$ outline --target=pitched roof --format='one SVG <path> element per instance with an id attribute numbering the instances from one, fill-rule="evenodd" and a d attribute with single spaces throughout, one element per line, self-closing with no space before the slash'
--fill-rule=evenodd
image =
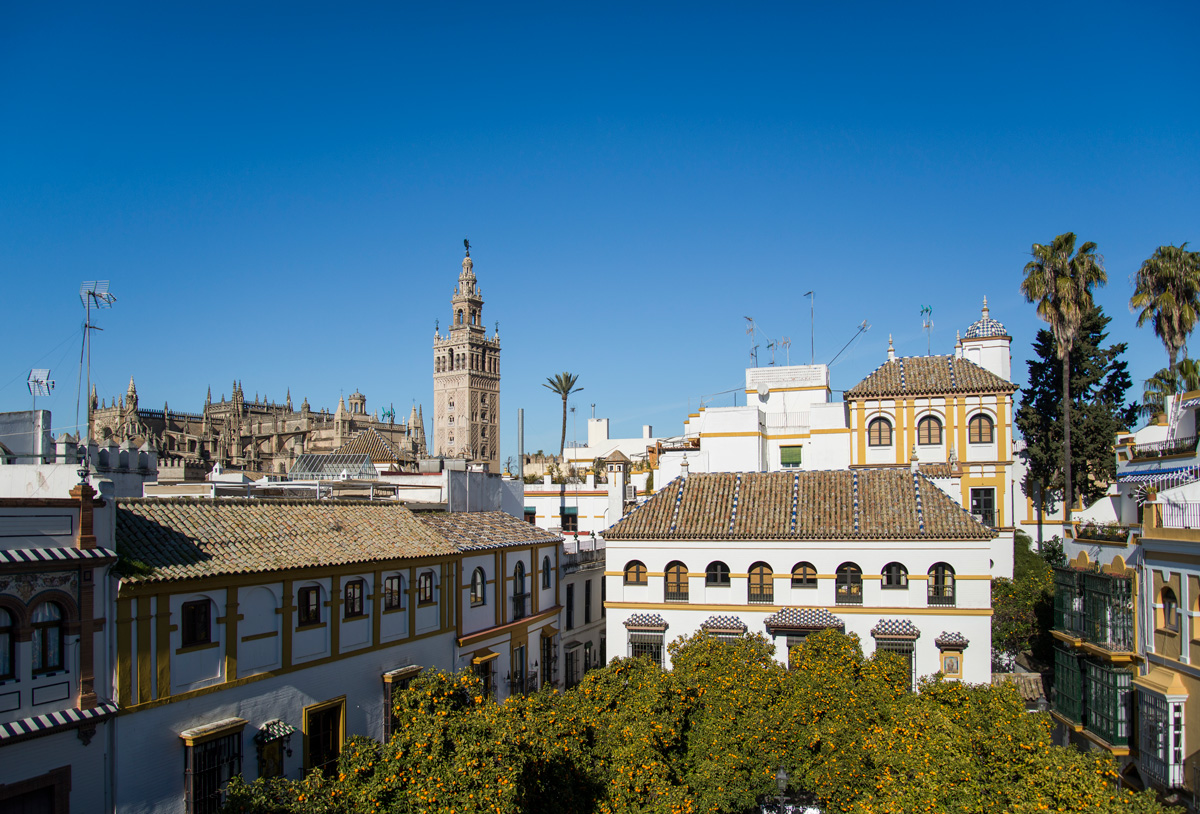
<path id="1" fill-rule="evenodd" d="M 373 427 L 369 427 L 335 450 L 333 454 L 364 454 L 369 456 L 374 463 L 392 463 L 400 460 L 400 456 L 394 447 L 376 431 Z"/>
<path id="2" fill-rule="evenodd" d="M 501 511 L 483 512 L 421 512 L 416 514 L 417 519 L 428 528 L 455 545 L 457 549 L 464 551 L 518 545 L 553 543 L 561 542 L 563 538 Z"/>
<path id="3" fill-rule="evenodd" d="M 846 398 L 883 397 L 906 395 L 929 395 L 947 393 L 1011 393 L 1017 389 L 1015 385 L 969 360 L 948 355 L 937 356 L 899 357 L 886 362 L 844 394 Z"/>
<path id="4" fill-rule="evenodd" d="M 455 554 L 456 546 L 421 522 L 404 505 L 387 502 L 353 502 L 228 498 L 134 498 L 117 500 L 115 536 L 118 553 L 150 566 L 150 573 L 126 578 L 131 581 L 154 581 L 438 555 Z"/>
<path id="5" fill-rule="evenodd" d="M 745 540 L 815 539 L 828 540 L 886 540 L 890 539 L 987 540 L 993 535 L 926 477 L 903 469 L 854 470 L 757 473 L 697 473 L 673 481 L 602 534 L 608 540 L 668 540 L 672 539 Z"/>

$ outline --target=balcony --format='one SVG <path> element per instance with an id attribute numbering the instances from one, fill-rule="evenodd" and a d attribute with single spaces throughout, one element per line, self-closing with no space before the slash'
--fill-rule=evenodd
<path id="1" fill-rule="evenodd" d="M 1054 602 L 1054 635 L 1061 640 L 1086 649 L 1109 660 L 1130 661 L 1135 649 L 1132 577 L 1066 568 L 1056 568 L 1054 576 L 1055 587 Z"/>
<path id="2" fill-rule="evenodd" d="M 1132 445 L 1130 450 L 1131 460 L 1151 460 L 1178 455 L 1192 454 L 1196 452 L 1197 440 L 1196 434 L 1167 441 Z"/>
<path id="3" fill-rule="evenodd" d="M 863 604 L 862 584 L 838 584 L 836 587 L 835 596 L 836 604 L 841 605 L 859 605 Z"/>
<path id="4" fill-rule="evenodd" d="M 927 586 L 927 606 L 956 607 L 956 602 L 955 586 L 953 583 L 949 584 L 937 584 L 931 580 Z"/>
<path id="5" fill-rule="evenodd" d="M 748 604 L 774 604 L 773 590 L 750 590 L 748 593 Z"/>
<path id="6" fill-rule="evenodd" d="M 1160 504 L 1161 514 L 1161 524 L 1163 528 L 1180 529 L 1200 529 L 1200 502 L 1164 502 Z"/>
<path id="7" fill-rule="evenodd" d="M 1059 719 L 1076 731 L 1083 732 L 1089 739 L 1100 742 L 1113 754 L 1128 754 L 1132 731 L 1133 674 L 1127 669 L 1081 655 L 1076 651 L 1060 646 L 1055 646 L 1055 682 L 1052 697 L 1052 710 Z"/>
<path id="8" fill-rule="evenodd" d="M 665 602 L 686 603 L 689 601 L 689 593 L 686 587 L 679 589 L 673 589 L 669 586 L 664 592 L 664 598 Z"/>

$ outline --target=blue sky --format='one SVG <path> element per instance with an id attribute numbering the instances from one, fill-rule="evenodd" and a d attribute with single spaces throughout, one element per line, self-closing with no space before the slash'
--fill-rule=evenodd
<path id="1" fill-rule="evenodd" d="M 654 4 L 248 4 L 9 4 L 0 7 L 0 252 L 6 307 L 0 325 L 0 411 L 29 408 L 24 380 L 31 365 L 53 367 L 55 427 L 74 424 L 83 279 L 110 279 L 119 302 L 99 319 L 92 374 L 105 398 L 122 393 L 133 374 L 145 405 L 198 410 L 209 385 L 217 398 L 240 378 L 247 392 L 335 407 L 340 394 L 362 389 L 371 408 L 423 404 L 432 419 L 431 343 L 435 318 L 446 322 L 464 236 L 470 236 L 488 324 L 501 322 L 503 458 L 516 453 L 516 410 L 525 407 L 527 450 L 557 447 L 561 404 L 540 382 L 563 369 L 580 374 L 579 436 L 593 404 L 619 434 L 676 433 L 703 396 L 739 386 L 750 357 L 743 316 L 753 316 L 770 338 L 791 337 L 793 363 L 810 357 L 809 289 L 816 290 L 815 357 L 828 362 L 864 319 L 873 327 L 833 367 L 834 388 L 847 389 L 884 360 L 889 333 L 901 354 L 925 353 L 920 307 L 933 306 L 933 352 L 950 352 L 956 332 L 977 318 L 983 295 L 1013 336 L 1014 373 L 1021 379 L 1038 320 L 1018 288 L 1031 245 L 1068 230 L 1099 244 L 1111 281 L 1098 294 L 1138 381 L 1166 363 L 1160 342 L 1129 313 L 1130 277 L 1158 245 L 1200 239 L 1197 204 L 1200 58 L 1189 37 L 1200 17 L 1196 4 Z"/>

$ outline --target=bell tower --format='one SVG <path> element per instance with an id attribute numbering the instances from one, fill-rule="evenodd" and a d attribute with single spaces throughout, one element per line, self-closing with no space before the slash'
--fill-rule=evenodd
<path id="1" fill-rule="evenodd" d="M 487 337 L 482 315 L 483 301 L 469 252 L 469 242 L 464 240 L 466 252 L 458 282 L 451 299 L 451 321 L 446 336 L 435 326 L 434 349 L 434 436 L 430 454 L 486 464 L 489 472 L 499 472 L 499 421 L 500 347 L 498 331 Z"/>

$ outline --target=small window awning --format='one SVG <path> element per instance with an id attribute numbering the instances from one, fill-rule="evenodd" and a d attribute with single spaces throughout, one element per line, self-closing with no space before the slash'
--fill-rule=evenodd
<path id="1" fill-rule="evenodd" d="M 542 638 L 550 638 L 558 634 L 558 630 L 555 626 L 551 625 L 545 625 L 541 630 L 541 634 Z"/>
<path id="2" fill-rule="evenodd" d="M 561 508 L 561 516 L 578 516 L 578 507 L 565 507 L 565 506 Z"/>
<path id="3" fill-rule="evenodd" d="M 418 665 L 411 665 L 389 671 L 382 674 L 383 681 L 386 683 L 394 683 L 403 681 L 416 676 L 423 669 Z"/>
<path id="4" fill-rule="evenodd" d="M 477 652 L 473 657 L 471 661 L 472 665 L 477 665 L 486 663 L 498 658 L 499 653 L 489 650 L 483 650 Z"/>
<path id="5" fill-rule="evenodd" d="M 1190 475 L 1200 475 L 1200 467 L 1196 466 L 1186 467 L 1157 467 L 1127 468 L 1120 473 L 1117 478 L 1118 482 L 1129 483 L 1146 483 Z"/>
<path id="6" fill-rule="evenodd" d="M 294 727 L 279 719 L 275 719 L 264 723 L 254 737 L 255 742 L 260 745 L 289 736 L 297 730 Z"/>
<path id="7" fill-rule="evenodd" d="M 524 506 L 524 514 L 536 514 L 536 507 L 532 506 Z"/>
<path id="8" fill-rule="evenodd" d="M 565 645 L 564 648 L 565 651 L 571 652 L 578 649 L 583 646 L 583 643 L 579 641 L 575 641 Z"/>

